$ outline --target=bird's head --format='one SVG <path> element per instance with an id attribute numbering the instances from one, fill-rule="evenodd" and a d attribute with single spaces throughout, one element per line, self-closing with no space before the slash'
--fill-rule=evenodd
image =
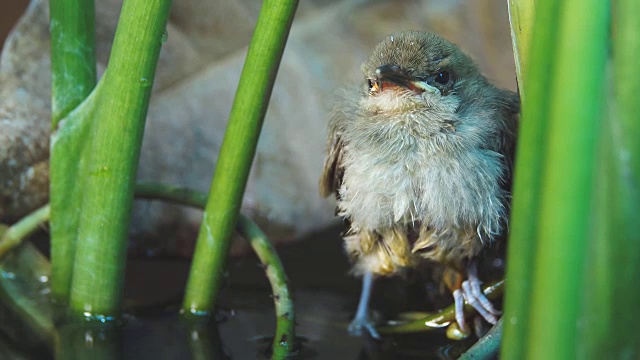
<path id="1" fill-rule="evenodd" d="M 466 82 L 480 76 L 478 69 L 471 59 L 467 56 L 455 45 L 432 33 L 417 31 L 404 31 L 388 36 L 376 46 L 368 60 L 362 67 L 364 73 L 367 98 L 365 102 L 379 113 L 405 112 L 422 108 L 440 108 L 444 111 L 455 111 L 460 102 L 460 96 Z"/>

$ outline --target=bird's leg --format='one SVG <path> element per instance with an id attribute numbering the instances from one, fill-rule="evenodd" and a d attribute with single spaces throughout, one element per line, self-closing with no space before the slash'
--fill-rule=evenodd
<path id="1" fill-rule="evenodd" d="M 444 273 L 443 280 L 445 284 L 452 292 L 454 298 L 455 316 L 456 321 L 463 332 L 469 334 L 470 332 L 469 328 L 466 323 L 464 312 L 464 296 L 462 290 L 463 277 L 460 272 L 451 266 L 446 266 Z"/>
<path id="2" fill-rule="evenodd" d="M 366 272 L 363 276 L 362 289 L 360 299 L 355 317 L 349 325 L 348 330 L 351 335 L 360 336 L 363 334 L 363 329 L 366 329 L 373 338 L 380 339 L 380 335 L 376 330 L 372 320 L 369 315 L 369 302 L 373 287 L 374 275 L 370 272 Z"/>
<path id="3" fill-rule="evenodd" d="M 501 314 L 501 312 L 495 309 L 490 301 L 485 296 L 480 287 L 481 283 L 477 275 L 477 266 L 476 262 L 472 260 L 467 264 L 467 272 L 468 276 L 467 280 L 462 283 L 462 291 L 464 298 L 468 304 L 478 311 L 478 312 L 485 320 L 493 325 L 497 324 L 498 318 Z"/>

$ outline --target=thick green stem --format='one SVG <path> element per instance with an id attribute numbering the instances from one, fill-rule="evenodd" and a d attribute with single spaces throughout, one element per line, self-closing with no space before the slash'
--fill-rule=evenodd
<path id="1" fill-rule="evenodd" d="M 538 226 L 537 227 L 542 187 L 542 174 L 546 151 L 549 106 L 551 100 L 549 86 L 555 66 L 554 57 L 556 52 L 559 6 L 559 2 L 554 0 L 536 0 L 535 29 L 524 29 L 530 22 L 519 23 L 523 19 L 529 19 L 531 14 L 511 18 L 512 22 L 511 27 L 519 30 L 523 34 L 532 33 L 530 41 L 531 49 L 520 49 L 520 42 L 515 56 L 528 56 L 528 60 L 524 59 L 520 62 L 527 65 L 518 74 L 522 94 L 526 94 L 526 98 L 522 98 L 522 113 L 519 131 L 514 177 L 512 211 L 510 225 L 507 268 L 507 277 L 509 281 L 505 294 L 505 311 L 504 342 L 501 355 L 506 359 L 523 359 L 529 325 L 528 321 L 533 281 L 533 273 Z M 533 11 L 532 0 L 522 0 L 518 6 L 521 11 L 527 9 Z"/>
<path id="2" fill-rule="evenodd" d="M 78 239 L 73 274 L 70 303 L 72 315 L 77 316 L 86 315 L 112 317 L 119 316 L 122 298 L 123 281 L 131 206 L 133 201 L 134 184 L 143 131 L 156 67 L 171 4 L 171 0 L 124 0 L 108 67 L 102 80 L 91 131 L 91 151 L 86 171 L 82 176 L 86 176 L 78 233 Z"/>
<path id="3" fill-rule="evenodd" d="M 52 81 L 52 129 L 56 128 L 59 121 L 80 104 L 88 95 L 96 84 L 95 18 L 94 1 L 82 0 L 51 0 L 49 4 L 50 11 L 51 55 Z"/>
<path id="4" fill-rule="evenodd" d="M 52 129 L 50 169 L 50 198 L 52 211 L 51 230 L 52 292 L 54 299 L 62 303 L 68 302 L 74 258 L 83 181 L 82 172 L 88 153 L 85 149 L 87 135 L 93 113 L 93 109 L 86 100 L 96 83 L 95 26 L 94 1 L 78 0 L 50 0 L 50 9 L 52 93 Z M 65 125 L 58 129 L 58 125 L 64 117 Z"/>
<path id="5" fill-rule="evenodd" d="M 226 259 L 229 251 L 231 236 L 235 228 L 243 194 L 277 71 L 298 1 L 286 0 L 265 0 L 262 7 L 250 45 L 219 156 L 197 242 L 183 305 L 185 313 L 207 313 L 213 310 L 222 281 Z"/>
<path id="6" fill-rule="evenodd" d="M 585 258 L 590 231 L 590 210 L 593 203 L 591 199 L 600 124 L 604 91 L 605 65 L 608 53 L 608 39 L 610 2 L 601 0 L 568 0 L 562 3 L 558 37 L 554 60 L 556 64 L 548 85 L 552 98 L 549 114 L 548 144 L 547 155 L 542 176 L 542 194 L 538 226 L 533 299 L 530 318 L 530 329 L 527 344 L 527 356 L 533 359 L 574 359 L 577 355 L 578 316 L 583 288 Z"/>
<path id="7" fill-rule="evenodd" d="M 585 359 L 605 359 L 640 358 L 640 344 L 637 328 L 637 320 L 640 316 L 640 293 L 637 289 L 637 280 L 640 276 L 640 223 L 637 219 L 640 207 L 640 104 L 637 100 L 640 89 L 640 77 L 637 73 L 637 62 L 640 57 L 640 20 L 637 15 L 640 11 L 640 2 L 632 0 L 617 0 L 614 6 L 612 68 L 608 90 L 608 113 L 602 132 L 602 142 L 596 186 L 596 204 L 594 208 L 594 227 L 592 243 L 589 249 L 587 276 L 589 282 L 584 289 L 583 325 L 581 329 L 579 357 Z"/>
<path id="8" fill-rule="evenodd" d="M 58 335 L 56 339 L 55 356 L 56 359 L 74 360 L 83 360 L 87 359 L 98 360 L 110 360 L 126 358 L 123 350 L 122 333 L 121 327 L 117 324 L 107 324 L 97 321 L 91 322 L 84 321 L 80 322 L 69 322 L 58 328 Z"/>

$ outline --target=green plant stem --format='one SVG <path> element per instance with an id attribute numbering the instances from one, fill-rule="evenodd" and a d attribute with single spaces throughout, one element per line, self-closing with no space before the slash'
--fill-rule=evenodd
<path id="1" fill-rule="evenodd" d="M 84 177 L 80 175 L 88 154 L 86 148 L 88 131 L 93 115 L 93 109 L 88 102 L 83 102 L 89 95 L 96 83 L 95 24 L 94 2 L 79 0 L 50 0 L 50 7 L 52 98 L 52 131 L 50 165 L 50 199 L 52 211 L 51 228 L 52 296 L 58 302 L 67 304 L 70 291 L 81 198 Z M 59 126 L 61 119 L 65 119 L 64 126 Z"/>
<path id="2" fill-rule="evenodd" d="M 432 314 L 424 318 L 396 324 L 387 325 L 376 327 L 376 329 L 381 334 L 392 334 L 409 333 L 429 331 L 441 328 L 448 325 L 450 322 L 455 321 L 455 310 L 454 305 L 452 305 L 434 314 Z M 504 284 L 504 280 L 484 286 L 483 293 L 490 299 L 495 299 L 503 293 Z M 473 307 L 465 303 L 464 310 L 467 312 L 474 312 Z"/>
<path id="3" fill-rule="evenodd" d="M 91 133 L 91 152 L 86 173 L 80 175 L 86 177 L 79 224 L 77 246 L 73 272 L 70 306 L 72 316 L 91 316 L 118 317 L 121 309 L 124 270 L 126 258 L 126 248 L 136 173 L 146 114 L 163 35 L 171 4 L 171 0 L 124 0 L 108 67 L 101 81 L 102 86 L 96 106 Z"/>
<path id="4" fill-rule="evenodd" d="M 542 197 L 539 218 L 533 293 L 527 349 L 528 359 L 576 359 L 577 349 L 578 317 L 584 280 L 584 262 L 590 231 L 590 221 L 591 197 L 595 166 L 595 158 L 602 114 L 603 88 L 607 55 L 610 5 L 608 1 L 594 0 L 566 0 L 562 5 L 560 16 L 560 28 L 555 58 L 556 66 L 549 85 L 552 99 L 549 115 L 548 153 L 543 171 Z"/>
<path id="5" fill-rule="evenodd" d="M 522 102 L 524 102 L 526 88 L 524 84 L 525 71 L 528 67 L 528 62 L 530 58 L 533 24 L 534 26 L 536 0 L 508 0 L 509 19 L 511 32 L 512 41 L 519 94 Z"/>
<path id="6" fill-rule="evenodd" d="M 283 359 L 293 350 L 296 341 L 295 336 L 295 317 L 293 303 L 289 289 L 288 280 L 281 262 L 276 251 L 268 240 L 266 236 L 256 224 L 246 217 L 240 217 L 238 221 L 238 230 L 243 237 L 248 240 L 259 258 L 264 268 L 272 288 L 274 302 L 277 321 L 276 332 L 272 346 L 273 355 L 272 359 Z"/>
<path id="7" fill-rule="evenodd" d="M 636 220 L 640 209 L 640 103 L 636 100 L 640 90 L 640 78 L 637 74 L 637 61 L 640 57 L 640 22 L 637 15 L 640 11 L 640 3 L 632 0 L 619 0 L 614 3 L 612 68 L 609 74 L 608 111 L 602 131 L 602 145 L 600 150 L 599 169 L 596 181 L 596 203 L 593 208 L 594 224 L 593 238 L 589 251 L 587 277 L 589 281 L 584 290 L 583 297 L 585 304 L 583 310 L 584 326 L 580 326 L 579 359 L 605 359 L 640 358 L 640 343 L 638 339 L 637 320 L 640 316 L 640 293 L 637 289 L 637 280 L 640 276 L 640 222 Z"/>
<path id="8" fill-rule="evenodd" d="M 96 84 L 95 18 L 94 2 L 83 0 L 52 0 L 49 3 L 50 11 L 51 55 L 52 81 L 52 129 L 56 128 L 60 120 L 80 104 L 88 95 Z"/>
<path id="9" fill-rule="evenodd" d="M 58 328 L 58 335 L 56 339 L 55 354 L 55 359 L 76 360 L 82 360 L 86 359 L 99 360 L 110 360 L 126 358 L 123 347 L 122 337 L 122 329 L 120 325 L 116 323 L 104 323 L 97 321 L 82 321 L 80 322 L 69 322 L 64 324 Z"/>
<path id="10" fill-rule="evenodd" d="M 140 199 L 157 200 L 162 200 L 172 202 L 183 205 L 201 209 L 205 208 L 207 200 L 207 193 L 196 191 L 186 188 L 157 183 L 138 183 L 135 187 L 135 196 Z"/>
<path id="11" fill-rule="evenodd" d="M 50 265 L 47 259 L 31 243 L 25 243 L 4 256 L 0 263 L 0 300 L 4 307 L 9 308 L 12 313 L 18 316 L 31 331 L 28 342 L 33 345 L 36 338 L 52 348 L 55 338 L 55 328 L 53 318 L 53 311 L 47 291 L 49 286 Z M 32 223 L 34 230 L 39 225 Z M 16 239 L 24 239 L 24 237 L 16 237 Z"/>
<path id="12" fill-rule="evenodd" d="M 21 243 L 23 239 L 34 233 L 37 229 L 49 220 L 50 212 L 50 205 L 46 205 L 24 217 L 19 221 L 7 229 L 5 233 L 0 236 L 0 259 L 9 251 Z"/>
<path id="13" fill-rule="evenodd" d="M 512 28 L 521 29 L 522 33 L 532 33 L 530 43 L 530 52 L 521 47 L 515 56 L 528 56 L 530 60 L 521 62 L 527 66 L 518 73 L 520 83 L 527 79 L 521 88 L 521 94 L 527 93 L 526 98 L 522 98 L 522 108 L 517 147 L 515 167 L 507 262 L 507 276 L 509 283 L 505 292 L 505 311 L 504 338 L 501 355 L 505 359 L 523 359 L 529 324 L 529 313 L 533 282 L 533 274 L 538 227 L 537 221 L 540 210 L 540 201 L 542 189 L 542 175 L 545 158 L 547 138 L 548 118 L 550 103 L 550 83 L 555 66 L 554 57 L 556 50 L 559 10 L 560 2 L 553 0 L 537 0 L 534 29 L 524 29 L 530 22 L 511 24 Z M 531 0 L 521 0 L 520 9 L 532 11 Z M 514 21 L 530 17 L 521 15 L 510 19 Z"/>
<path id="14" fill-rule="evenodd" d="M 503 323 L 503 318 L 501 318 L 495 326 L 490 330 L 467 351 L 458 360 L 487 360 L 494 359 L 499 351 L 502 337 Z"/>
<path id="15" fill-rule="evenodd" d="M 263 264 L 264 269 L 272 287 L 277 319 L 276 334 L 273 345 L 274 358 L 281 358 L 290 353 L 295 342 L 295 320 L 293 302 L 290 294 L 288 282 L 284 268 L 275 250 L 264 233 L 260 230 L 258 226 L 248 218 L 241 215 L 236 229 L 250 244 Z M 135 186 L 135 198 L 169 201 L 188 206 L 204 209 L 207 199 L 207 194 L 189 189 L 154 183 L 142 183 Z M 8 251 L 22 242 L 29 234 L 33 232 L 43 223 L 47 221 L 49 215 L 48 204 L 9 228 L 7 232 L 13 232 L 10 245 L 4 250 Z M 492 287 L 484 290 L 487 296 L 491 297 L 498 293 L 502 283 L 498 283 Z M 43 328 L 48 329 L 52 327 L 51 322 L 46 322 L 51 326 Z M 6 234 L 0 234 L 5 239 Z M 38 323 L 43 319 L 37 318 Z"/>
<path id="16" fill-rule="evenodd" d="M 218 360 L 229 359 L 225 353 L 218 329 L 218 324 L 207 318 L 196 318 L 192 317 L 188 319 L 184 318 L 184 324 L 188 330 L 188 340 L 191 358 L 193 360 Z M 206 196 L 203 203 L 206 203 Z"/>
<path id="17" fill-rule="evenodd" d="M 203 220 L 198 237 L 183 305 L 184 314 L 201 314 L 211 312 L 215 306 L 229 250 L 232 232 L 235 228 L 242 198 L 275 78 L 298 1 L 286 0 L 264 0 L 249 48 L 223 142 L 220 151 L 209 194 L 208 202 L 203 215 Z"/>
<path id="18" fill-rule="evenodd" d="M 237 225 L 237 230 L 250 244 L 260 260 L 264 268 L 272 288 L 277 320 L 276 331 L 273 344 L 273 358 L 278 359 L 283 358 L 292 351 L 295 344 L 295 316 L 292 298 L 290 294 L 288 282 L 282 263 L 273 247 L 266 236 L 255 223 L 248 218 L 240 214 Z M 161 184 L 144 183 L 136 185 L 136 198 L 157 199 L 175 202 L 180 204 L 204 209 L 207 199 L 207 194 L 200 192 Z M 494 289 L 493 293 L 498 292 Z"/>

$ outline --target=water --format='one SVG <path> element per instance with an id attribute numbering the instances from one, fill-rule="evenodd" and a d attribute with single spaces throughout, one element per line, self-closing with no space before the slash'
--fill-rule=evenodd
<path id="1" fill-rule="evenodd" d="M 276 324 L 270 287 L 256 257 L 251 255 L 230 260 L 226 283 L 219 304 L 216 322 L 189 324 L 178 315 L 183 291 L 189 271 L 189 260 L 176 258 L 130 259 L 128 264 L 125 297 L 126 314 L 122 328 L 113 324 L 95 324 L 69 325 L 59 329 L 63 343 L 58 348 L 57 358 L 91 359 L 96 358 L 123 359 L 267 359 Z M 339 229 L 335 228 L 314 235 L 300 243 L 278 248 L 293 288 L 297 327 L 300 347 L 294 359 L 438 359 L 455 358 L 474 342 L 474 338 L 459 342 L 447 340 L 444 328 L 433 332 L 385 336 L 383 341 L 352 337 L 347 334 L 346 328 L 356 310 L 360 287 L 359 281 L 348 275 L 349 265 L 342 251 Z M 432 298 L 427 295 L 424 279 L 409 278 L 380 280 L 375 285 L 371 307 L 384 317 L 397 318 L 398 312 L 412 310 L 434 310 L 430 305 L 444 306 L 450 297 Z M 41 359 L 54 358 L 52 352 L 40 347 L 38 352 L 22 351 L 22 359 Z"/>

